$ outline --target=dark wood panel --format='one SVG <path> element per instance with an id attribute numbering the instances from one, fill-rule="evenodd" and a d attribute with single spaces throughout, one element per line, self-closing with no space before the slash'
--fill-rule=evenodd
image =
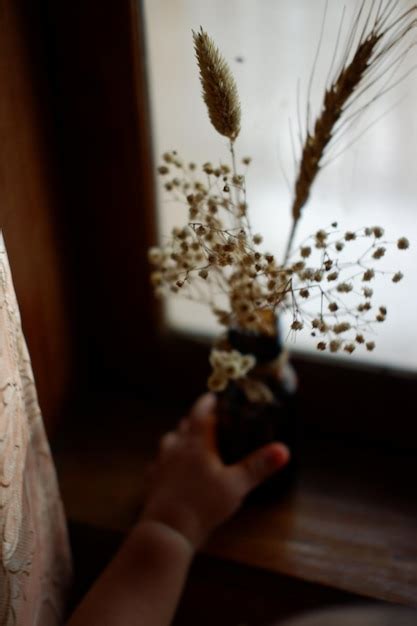
<path id="1" fill-rule="evenodd" d="M 140 2 L 130 0 L 98 4 L 94 1 L 63 3 L 46 0 L 48 68 L 53 94 L 56 127 L 60 148 L 59 156 L 65 189 L 67 228 L 71 243 L 71 262 L 76 279 L 77 317 L 81 350 L 79 357 L 79 375 L 83 373 L 88 385 L 115 386 L 145 380 L 147 372 L 140 374 L 142 363 L 152 356 L 158 320 L 157 309 L 150 290 L 146 249 L 154 239 L 154 179 L 152 167 L 150 131 L 146 77 L 144 35 L 141 29 Z"/>
<path id="2" fill-rule="evenodd" d="M 0 110 L 0 226 L 3 230 L 10 261 L 24 328 L 32 359 L 42 408 L 48 426 L 52 427 L 52 423 L 60 411 L 66 394 L 71 363 L 64 266 L 62 262 L 62 243 L 56 217 L 59 208 L 56 190 L 56 176 L 51 148 L 51 135 L 48 117 L 46 81 L 40 66 L 39 32 L 37 20 L 31 21 L 33 13 L 27 10 L 27 3 L 13 0 L 3 0 L 0 9 L 0 81 L 1 87 Z"/>

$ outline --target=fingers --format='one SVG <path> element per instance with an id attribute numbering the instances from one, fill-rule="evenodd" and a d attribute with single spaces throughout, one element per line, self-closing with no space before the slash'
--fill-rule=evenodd
<path id="1" fill-rule="evenodd" d="M 245 494 L 261 483 L 283 467 L 288 463 L 290 456 L 289 450 L 283 443 L 272 443 L 254 452 L 230 469 L 241 482 Z"/>
<path id="2" fill-rule="evenodd" d="M 176 446 L 178 442 L 178 435 L 174 432 L 169 432 L 166 434 L 161 438 L 159 446 L 161 451 L 164 452 L 169 450 Z"/>
<path id="3" fill-rule="evenodd" d="M 192 434 L 201 437 L 208 449 L 217 453 L 216 424 L 216 415 L 215 411 L 216 405 L 216 398 L 214 394 L 208 393 L 200 397 L 193 406 L 190 412 L 190 416 L 188 420 L 188 425 L 183 425 L 182 428 L 187 429 Z"/>
<path id="4" fill-rule="evenodd" d="M 203 420 L 206 416 L 215 413 L 216 398 L 214 394 L 210 393 L 207 393 L 201 396 L 200 396 L 191 409 L 190 414 L 190 418 L 198 421 Z"/>
<path id="5" fill-rule="evenodd" d="M 178 425 L 176 431 L 171 431 L 165 434 L 160 441 L 160 448 L 161 452 L 170 450 L 177 445 L 182 437 L 189 435 L 201 438 L 204 442 L 212 447 L 215 445 L 215 409 L 216 399 L 214 394 L 207 393 L 199 398 L 192 408 L 188 417 L 182 419 Z"/>

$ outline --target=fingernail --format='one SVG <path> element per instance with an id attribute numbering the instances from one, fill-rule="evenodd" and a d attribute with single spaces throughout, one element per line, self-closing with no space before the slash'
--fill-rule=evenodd
<path id="1" fill-rule="evenodd" d="M 286 445 L 280 443 L 278 444 L 274 444 L 268 451 L 266 457 L 266 462 L 274 467 L 280 467 L 286 464 L 289 460 L 291 455 L 290 451 Z"/>

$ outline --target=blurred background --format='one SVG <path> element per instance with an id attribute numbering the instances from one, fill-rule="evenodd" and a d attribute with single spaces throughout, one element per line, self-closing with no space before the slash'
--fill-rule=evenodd
<path id="1" fill-rule="evenodd" d="M 243 127 L 238 151 L 255 159 L 247 177 L 252 220 L 270 248 L 279 253 L 288 231 L 290 196 L 280 162 L 290 181 L 294 178 L 288 117 L 297 129 L 297 90 L 301 110 L 305 115 L 309 80 L 323 22 L 324 2 L 303 0 L 209 2 L 169 0 L 58 3 L 51 0 L 3 0 L 0 4 L 0 220 L 46 424 L 55 457 L 68 518 L 96 530 L 75 544 L 79 571 L 98 571 L 119 539 L 110 541 L 96 529 L 125 531 L 140 511 L 146 464 L 155 452 L 160 434 L 172 427 L 205 385 L 212 322 L 205 311 L 155 301 L 150 288 L 146 249 L 159 241 L 180 217 L 179 208 L 166 206 L 154 175 L 161 151 L 177 149 L 185 159 L 204 162 L 226 157 L 224 142 L 211 129 L 201 100 L 190 30 L 204 26 L 216 40 L 235 73 L 242 99 Z M 354 135 L 382 118 L 322 173 L 306 211 L 300 238 L 337 219 L 345 229 L 369 225 L 383 225 L 392 239 L 405 234 L 411 241 L 410 252 L 388 258 L 388 265 L 405 273 L 404 283 L 379 294 L 389 313 L 372 360 L 329 358 L 311 351 L 308 336 L 290 349 L 300 382 L 300 407 L 306 452 L 298 491 L 285 502 L 284 513 L 248 512 L 218 538 L 194 571 L 195 586 L 187 597 L 190 623 L 246 623 L 275 618 L 278 585 L 283 616 L 298 608 L 370 598 L 413 605 L 416 597 L 415 457 L 417 432 L 413 409 L 416 393 L 416 259 L 414 206 L 416 197 L 416 76 L 411 75 L 363 118 Z M 324 68 L 328 68 L 343 2 L 329 4 L 310 101 L 317 112 Z M 226 587 L 229 600 L 220 611 L 211 598 Z M 414 48 L 407 63 L 415 64 Z"/>

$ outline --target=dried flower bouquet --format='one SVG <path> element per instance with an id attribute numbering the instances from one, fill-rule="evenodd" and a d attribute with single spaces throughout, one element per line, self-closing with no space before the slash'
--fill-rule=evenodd
<path id="1" fill-rule="evenodd" d="M 345 46 L 334 56 L 320 112 L 312 122 L 309 110 L 293 193 L 291 230 L 285 251 L 277 255 L 262 250 L 262 235 L 252 232 L 249 216 L 245 175 L 251 158 L 237 159 L 235 148 L 241 125 L 241 110 L 236 83 L 226 62 L 211 39 L 203 29 L 193 34 L 203 93 L 211 123 L 218 132 L 229 139 L 230 161 L 217 165 L 207 162 L 200 167 L 193 163 L 185 164 L 175 151 L 165 153 L 158 169 L 169 197 L 185 204 L 188 213 L 184 225 L 174 228 L 168 243 L 148 251 L 153 270 L 151 278 L 157 295 L 175 294 L 207 304 L 218 320 L 229 332 L 215 344 L 210 359 L 213 370 L 207 385 L 214 391 L 223 391 L 232 380 L 250 394 L 250 374 L 257 366 L 256 355 L 239 351 L 230 341 L 230 331 L 234 329 L 249 334 L 273 337 L 276 333 L 276 320 L 284 312 L 291 313 L 290 334 L 309 329 L 319 351 L 353 353 L 358 347 L 374 350 L 373 327 L 386 319 L 387 307 L 374 302 L 372 284 L 378 277 L 400 282 L 403 273 L 383 270 L 378 265 L 391 245 L 403 251 L 410 246 L 405 236 L 395 242 L 387 240 L 382 226 L 371 226 L 345 232 L 335 223 L 318 231 L 298 245 L 294 245 L 296 232 L 314 183 L 331 149 L 349 126 L 382 95 L 401 79 L 396 72 L 413 44 L 412 32 L 416 24 L 417 6 L 402 10 L 396 0 L 364 0 L 360 5 L 350 26 Z M 258 388 L 258 397 L 268 401 L 262 389 Z"/>

